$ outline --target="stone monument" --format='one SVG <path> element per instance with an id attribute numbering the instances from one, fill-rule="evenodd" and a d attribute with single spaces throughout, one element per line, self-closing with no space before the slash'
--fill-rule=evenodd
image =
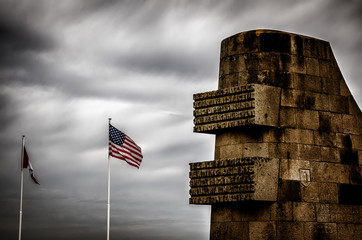
<path id="1" fill-rule="evenodd" d="M 313 38 L 280 31 L 266 30 L 256 30 L 237 34 L 222 41 L 221 50 L 218 90 L 202 93 L 194 94 L 194 132 L 212 134 L 216 134 L 214 160 L 190 163 L 190 204 L 204 204 L 211 205 L 211 221 L 210 240 L 231 239 L 249 240 L 264 239 L 314 240 L 321 239 L 362 239 L 362 114 L 349 90 L 339 69 L 328 42 Z"/>

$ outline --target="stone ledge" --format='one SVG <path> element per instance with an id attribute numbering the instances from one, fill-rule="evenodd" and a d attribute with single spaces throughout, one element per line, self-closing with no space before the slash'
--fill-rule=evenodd
<path id="1" fill-rule="evenodd" d="M 190 204 L 209 204 L 229 202 L 256 201 L 277 201 L 279 166 L 279 159 L 274 158 L 252 157 L 240 158 L 213 161 L 190 163 Z"/>
<path id="2" fill-rule="evenodd" d="M 215 91 L 200 93 L 194 95 L 194 132 L 207 133 L 215 133 L 219 130 L 240 127 L 250 125 L 256 125 L 272 127 L 277 127 L 279 124 L 280 88 L 256 84 L 250 84 L 240 87 L 227 88 Z"/>

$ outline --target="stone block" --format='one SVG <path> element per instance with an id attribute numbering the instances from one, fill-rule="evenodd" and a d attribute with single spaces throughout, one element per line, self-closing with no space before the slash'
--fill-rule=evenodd
<path id="1" fill-rule="evenodd" d="M 351 93 L 348 88 L 347 83 L 346 85 L 345 81 L 340 81 L 340 95 L 343 96 L 350 96 L 351 94 Z"/>
<path id="2" fill-rule="evenodd" d="M 353 219 L 353 223 L 360 224 L 362 225 L 362 205 L 357 205 L 359 206 L 355 206 L 351 207 L 353 208 L 353 214 L 354 218 Z"/>
<path id="3" fill-rule="evenodd" d="M 279 201 L 295 201 L 300 202 L 301 200 L 301 194 L 300 185 L 301 185 L 299 181 L 291 180 L 283 180 L 279 181 L 278 200 Z"/>
<path id="4" fill-rule="evenodd" d="M 252 83 L 283 88 L 292 88 L 293 84 L 293 80 L 291 74 L 288 72 L 280 70 L 250 70 L 247 72 L 245 72 L 247 81 L 247 83 Z"/>
<path id="5" fill-rule="evenodd" d="M 350 136 L 352 143 L 352 148 L 356 149 L 357 150 L 362 150 L 362 135 L 350 135 Z"/>
<path id="6" fill-rule="evenodd" d="M 293 202 L 283 202 L 279 201 L 277 202 L 272 204 L 271 207 L 271 220 L 280 221 L 291 221 L 293 218 Z"/>
<path id="7" fill-rule="evenodd" d="M 308 129 L 317 130 L 319 127 L 319 115 L 318 111 L 308 110 L 297 110 L 296 113 L 297 127 L 303 129 Z"/>
<path id="8" fill-rule="evenodd" d="M 279 126 L 279 117 L 280 97 L 280 89 L 278 88 L 266 86 L 259 85 L 255 85 L 255 124 L 259 125 L 270 126 Z"/>
<path id="9" fill-rule="evenodd" d="M 321 147 L 321 157 L 320 161 L 336 163 L 339 163 L 340 161 L 340 154 L 338 149 L 337 148 L 329 147 Z"/>
<path id="10" fill-rule="evenodd" d="M 286 107 L 281 107 L 280 110 L 280 126 L 283 127 L 295 127 L 297 126 L 296 113 L 296 108 Z"/>
<path id="11" fill-rule="evenodd" d="M 328 111 L 329 107 L 329 99 L 328 95 L 321 93 L 310 92 L 306 92 L 304 98 L 304 104 L 303 106 L 307 109 L 317 110 L 322 111 Z"/>
<path id="12" fill-rule="evenodd" d="M 232 55 L 244 53 L 257 52 L 259 51 L 259 39 L 256 35 L 254 30 L 249 32 L 240 34 L 237 34 L 229 38 L 227 42 L 222 42 L 222 44 L 227 44 L 227 49 L 228 49 L 227 53 L 229 56 Z"/>
<path id="13" fill-rule="evenodd" d="M 299 90 L 287 89 L 282 89 L 281 96 L 281 106 L 284 107 L 304 107 L 304 103 L 305 95 L 304 91 Z"/>
<path id="14" fill-rule="evenodd" d="M 342 239 L 357 240 L 361 239 L 361 238 L 357 238 L 355 227 L 355 225 L 354 224 L 350 224 L 340 223 L 342 224 L 337 224 L 338 239 Z M 361 237 L 362 237 L 362 235 L 360 236 Z"/>
<path id="15" fill-rule="evenodd" d="M 359 225 L 355 225 L 355 239 L 357 240 L 362 239 L 362 224 L 357 224 Z"/>
<path id="16" fill-rule="evenodd" d="M 267 71 L 274 71 L 280 69 L 279 65 L 281 61 L 281 57 L 279 53 L 250 53 L 248 54 L 244 54 L 245 63 L 245 67 L 248 71 L 252 70 Z"/>
<path id="17" fill-rule="evenodd" d="M 315 161 L 319 161 L 321 157 L 321 148 L 320 146 L 310 145 L 300 144 L 298 145 L 299 149 L 298 159 L 305 160 Z"/>
<path id="18" fill-rule="evenodd" d="M 354 96 L 349 96 L 349 114 L 354 115 L 361 115 L 361 109 L 360 111 L 359 107 L 353 97 Z"/>
<path id="19" fill-rule="evenodd" d="M 323 93 L 328 94 L 336 95 L 340 95 L 340 79 L 333 78 L 327 77 L 321 77 L 322 83 L 322 89 Z"/>
<path id="20" fill-rule="evenodd" d="M 344 133 L 337 133 L 335 137 L 335 143 L 334 143 L 337 148 L 341 148 L 339 150 L 343 149 L 343 150 L 352 148 L 352 143 L 351 139 L 350 134 Z"/>
<path id="21" fill-rule="evenodd" d="M 280 129 L 276 129 L 272 128 L 270 129 L 264 130 L 262 134 L 263 134 L 262 142 L 267 143 L 274 143 L 283 142 L 283 136 Z"/>
<path id="22" fill-rule="evenodd" d="M 304 37 L 302 38 L 303 42 L 303 56 L 310 57 L 318 58 L 319 56 L 318 52 L 318 48 L 317 44 L 318 44 L 320 40 L 315 39 L 311 38 L 304 38 Z"/>
<path id="23" fill-rule="evenodd" d="M 354 219 L 353 216 L 353 210 L 352 206 L 347 205 L 335 204 L 330 204 L 330 208 L 331 220 L 332 222 L 341 223 L 352 223 Z"/>
<path id="24" fill-rule="evenodd" d="M 358 151 L 351 148 L 343 148 L 345 149 L 340 149 L 340 162 L 343 164 L 345 164 L 357 166 L 358 164 Z M 358 177 L 356 178 L 360 178 L 362 177 Z"/>
<path id="25" fill-rule="evenodd" d="M 244 55 L 235 55 L 224 58 L 227 59 L 226 64 L 230 65 L 226 68 L 230 71 L 229 72 L 228 74 L 237 73 L 241 72 L 245 70 L 245 60 Z"/>
<path id="26" fill-rule="evenodd" d="M 233 145 L 226 145 L 215 148 L 215 157 L 216 159 L 227 158 L 234 158 L 242 156 L 243 144 L 235 144 Z"/>
<path id="27" fill-rule="evenodd" d="M 269 157 L 272 157 L 284 159 L 297 159 L 299 155 L 299 148 L 298 144 L 288 143 L 279 143 L 275 144 L 269 144 Z"/>
<path id="28" fill-rule="evenodd" d="M 294 73 L 293 75 L 292 73 L 293 79 L 293 88 L 296 89 L 310 92 L 323 93 L 323 89 L 322 82 L 321 78 L 319 76 L 315 76 L 303 74 Z"/>
<path id="29" fill-rule="evenodd" d="M 319 202 L 319 183 L 317 182 L 312 182 L 307 185 L 309 186 L 301 186 L 301 197 L 303 202 Z"/>
<path id="30" fill-rule="evenodd" d="M 278 186 L 279 166 L 279 159 L 273 158 L 265 161 L 261 159 L 255 162 L 255 175 L 254 179 L 255 183 L 255 191 L 254 198 L 255 200 L 272 201 L 277 201 Z"/>
<path id="31" fill-rule="evenodd" d="M 246 143 L 262 143 L 263 141 L 263 136 L 264 132 L 259 129 L 255 129 L 251 128 L 250 129 L 240 130 L 241 129 L 236 129 L 233 131 L 223 132 L 216 135 L 215 142 L 215 146 L 219 146 L 232 145 Z"/>
<path id="32" fill-rule="evenodd" d="M 304 90 L 305 89 L 307 91 L 321 93 L 323 93 L 322 82 L 320 77 L 316 76 L 310 76 L 306 75 L 304 84 L 305 84 Z"/>
<path id="33" fill-rule="evenodd" d="M 225 58 L 224 58 L 220 60 L 219 77 L 220 78 L 226 75 L 230 74 L 230 68 L 229 70 L 230 65 L 229 62 L 229 58 L 227 57 Z"/>
<path id="34" fill-rule="evenodd" d="M 343 131 L 343 127 L 342 114 L 333 113 L 327 112 L 319 112 L 319 129 L 317 130 L 324 132 L 334 132 L 339 133 Z"/>
<path id="35" fill-rule="evenodd" d="M 331 113 L 331 132 L 335 132 L 339 133 L 343 132 L 343 125 L 342 114 L 339 114 Z"/>
<path id="36" fill-rule="evenodd" d="M 295 160 L 281 159 L 280 162 L 280 178 L 284 180 L 291 180 L 300 181 L 301 177 L 300 176 L 300 169 L 311 169 L 310 161 L 302 160 Z"/>
<path id="37" fill-rule="evenodd" d="M 291 35 L 291 54 L 296 55 L 303 56 L 303 40 L 301 36 L 295 35 Z"/>
<path id="38" fill-rule="evenodd" d="M 292 55 L 290 57 L 290 65 L 289 63 L 287 71 L 292 72 L 290 73 L 306 74 L 306 69 L 305 58 L 304 58 L 300 56 Z"/>
<path id="39" fill-rule="evenodd" d="M 245 221 L 271 221 L 270 204 L 269 202 L 243 202 L 245 203 L 232 204 L 228 205 L 232 208 L 232 221 L 238 222 Z"/>
<path id="40" fill-rule="evenodd" d="M 275 222 L 270 221 L 268 222 L 264 222 L 259 221 L 255 222 L 249 222 L 249 239 L 252 240 L 258 240 L 263 239 L 276 240 L 276 226 Z"/>
<path id="41" fill-rule="evenodd" d="M 314 141 L 315 145 L 319 146 L 330 147 L 337 147 L 336 142 L 336 133 L 320 131 L 314 131 L 313 134 Z"/>
<path id="42" fill-rule="evenodd" d="M 221 75 L 219 78 L 219 89 L 229 88 L 234 87 L 246 85 L 248 83 L 247 80 L 247 74 L 244 70 L 244 72 L 229 74 Z"/>
<path id="43" fill-rule="evenodd" d="M 330 211 L 329 204 L 316 204 L 316 210 L 317 218 L 317 222 L 330 222 L 331 217 L 330 216 Z"/>
<path id="44" fill-rule="evenodd" d="M 331 62 L 327 60 L 323 60 L 319 59 L 319 73 L 321 74 L 318 74 L 322 77 L 328 78 L 332 78 L 331 70 L 332 68 Z"/>
<path id="45" fill-rule="evenodd" d="M 332 112 L 339 113 L 343 113 L 348 114 L 349 112 L 349 101 L 347 96 L 333 95 L 329 95 L 329 110 Z"/>
<path id="46" fill-rule="evenodd" d="M 350 166 L 347 166 L 343 164 L 339 164 L 322 162 L 312 162 L 311 165 L 312 171 L 311 175 L 312 175 L 315 181 L 317 181 L 327 183 L 343 183 L 348 184 L 349 182 L 349 178 Z"/>
<path id="47" fill-rule="evenodd" d="M 324 239 L 333 240 L 337 240 L 337 224 L 335 223 L 322 223 L 310 222 L 306 222 L 304 225 L 305 236 L 305 240 L 315 240 Z"/>
<path id="48" fill-rule="evenodd" d="M 318 76 L 320 75 L 319 68 L 319 63 L 318 59 L 314 58 L 305 58 L 306 72 L 307 75 L 311 75 Z"/>
<path id="49" fill-rule="evenodd" d="M 277 225 L 277 239 L 280 240 L 292 240 L 290 239 L 297 240 L 304 240 L 304 234 L 305 236 L 304 229 L 304 224 L 301 222 L 282 222 Z"/>
<path id="50" fill-rule="evenodd" d="M 311 130 L 305 129 L 301 129 L 287 128 L 284 130 L 285 134 L 285 142 L 287 143 L 291 143 L 310 144 L 314 144 L 314 138 L 313 131 Z"/>
<path id="51" fill-rule="evenodd" d="M 315 204 L 311 203 L 303 202 L 294 202 L 293 205 L 293 220 L 296 221 L 316 221 L 316 211 Z"/>
<path id="52" fill-rule="evenodd" d="M 268 143 L 246 143 L 244 144 L 243 145 L 242 156 L 245 157 L 269 157 L 269 154 Z"/>
<path id="53" fill-rule="evenodd" d="M 321 203 L 338 203 L 338 187 L 336 183 L 320 183 L 319 186 L 319 199 Z"/>
<path id="54" fill-rule="evenodd" d="M 359 135 L 362 133 L 362 120 L 361 116 L 355 115 L 343 114 L 343 130 L 345 133 L 349 133 Z"/>
<path id="55" fill-rule="evenodd" d="M 212 208 L 211 215 L 211 223 L 225 222 L 229 222 L 232 221 L 232 210 L 230 207 L 223 205 L 212 205 L 211 208 Z"/>
<path id="56" fill-rule="evenodd" d="M 259 31 L 257 33 L 260 39 L 260 51 L 263 52 L 273 52 L 290 53 L 291 49 L 291 35 L 283 33 L 284 32 L 271 32 Z"/>
<path id="57" fill-rule="evenodd" d="M 235 239 L 245 240 L 249 240 L 249 223 L 247 222 L 225 222 L 221 223 L 211 223 L 210 240 Z"/>

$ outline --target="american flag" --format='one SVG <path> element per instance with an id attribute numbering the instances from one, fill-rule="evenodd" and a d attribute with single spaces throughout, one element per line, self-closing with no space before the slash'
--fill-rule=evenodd
<path id="1" fill-rule="evenodd" d="M 109 155 L 111 156 L 125 161 L 129 164 L 135 167 L 139 168 L 143 158 L 142 152 L 140 147 L 128 136 L 110 124 L 109 125 Z"/>

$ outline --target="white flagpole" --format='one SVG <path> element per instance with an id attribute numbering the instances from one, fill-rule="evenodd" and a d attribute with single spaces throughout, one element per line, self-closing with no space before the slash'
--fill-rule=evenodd
<path id="1" fill-rule="evenodd" d="M 21 160 L 21 185 L 20 202 L 19 220 L 19 231 L 18 240 L 21 240 L 22 226 L 22 214 L 23 196 L 23 176 L 24 170 L 23 166 L 24 154 L 24 149 L 25 135 L 23 135 L 22 138 L 22 143 Z"/>
<path id="2" fill-rule="evenodd" d="M 110 229 L 110 154 L 108 149 L 108 193 L 107 210 L 107 240 L 109 240 L 110 234 L 109 235 Z M 109 124 L 111 124 L 111 118 L 109 118 Z"/>

